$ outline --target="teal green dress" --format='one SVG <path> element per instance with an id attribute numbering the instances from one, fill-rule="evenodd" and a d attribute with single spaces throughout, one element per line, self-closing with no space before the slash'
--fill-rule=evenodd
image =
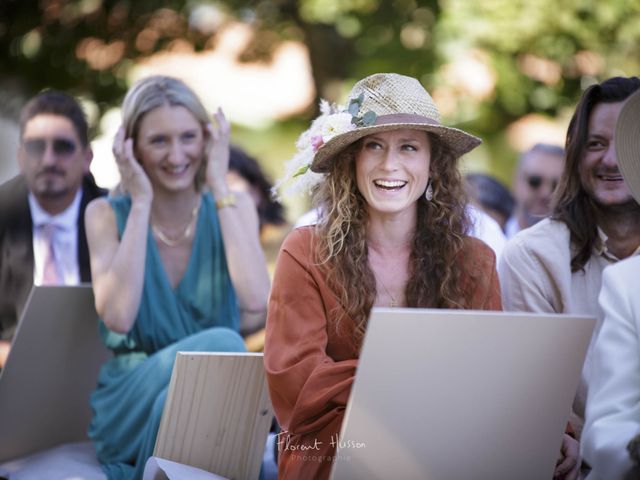
<path id="1" fill-rule="evenodd" d="M 99 375 L 97 388 L 90 398 L 94 414 L 88 433 L 95 445 L 98 458 L 109 479 L 141 479 L 147 458 L 152 455 L 176 352 L 181 351 L 244 351 L 244 343 L 239 334 L 239 313 L 236 296 L 229 276 L 222 237 L 213 198 L 208 194 L 203 194 L 191 255 L 185 274 L 175 289 L 171 287 L 154 239 L 150 231 L 147 240 L 144 283 L 139 311 L 132 329 L 126 334 L 117 334 L 107 329 L 101 320 L 99 327 L 102 338 L 106 346 L 113 351 L 114 357 L 104 364 Z M 116 197 L 109 200 L 115 212 L 120 238 L 123 233 L 131 206 L 130 197 Z"/>

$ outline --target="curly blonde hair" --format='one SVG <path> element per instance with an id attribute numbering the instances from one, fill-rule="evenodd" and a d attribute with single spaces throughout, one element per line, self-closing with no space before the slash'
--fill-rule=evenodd
<path id="1" fill-rule="evenodd" d="M 409 262 L 409 279 L 404 292 L 408 307 L 439 308 L 467 308 L 460 280 L 462 271 L 461 262 L 455 260 L 462 249 L 470 224 L 466 211 L 466 196 L 456 159 L 437 136 L 429 133 L 431 148 L 431 178 L 434 194 L 430 202 L 423 195 L 418 199 L 417 220 Z M 316 261 L 325 268 L 329 284 L 335 293 L 345 313 L 355 324 L 353 341 L 359 342 L 364 334 L 370 312 L 376 297 L 376 280 L 369 265 L 366 232 L 368 213 L 366 201 L 357 188 L 355 170 L 355 155 L 361 144 L 360 140 L 337 155 L 325 180 L 317 188 L 314 195 L 314 204 L 319 208 L 320 218 L 317 226 Z M 341 315 L 334 315 L 330 321 L 338 332 Z"/>

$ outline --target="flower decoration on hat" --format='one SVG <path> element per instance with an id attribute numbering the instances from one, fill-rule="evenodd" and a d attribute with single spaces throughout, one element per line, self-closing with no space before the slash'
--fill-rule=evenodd
<path id="1" fill-rule="evenodd" d="M 280 189 L 286 194 L 310 193 L 314 186 L 323 180 L 325 174 L 310 171 L 310 167 L 317 151 L 333 138 L 361 127 L 370 126 L 374 124 L 377 116 L 375 112 L 369 110 L 360 116 L 360 110 L 365 97 L 363 93 L 359 97 L 351 99 L 347 107 L 345 107 L 330 103 L 325 100 L 320 101 L 320 115 L 312 123 L 309 129 L 302 133 L 296 143 L 298 153 L 286 164 L 284 177 L 276 183 L 273 189 L 275 196 Z"/>

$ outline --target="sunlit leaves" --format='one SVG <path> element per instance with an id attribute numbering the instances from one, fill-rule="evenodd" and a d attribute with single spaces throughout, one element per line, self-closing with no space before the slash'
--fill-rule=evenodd
<path id="1" fill-rule="evenodd" d="M 378 7 L 379 0 L 303 0 L 299 2 L 299 9 L 301 17 L 306 21 L 311 23 L 318 22 L 330 24 L 336 23 L 343 17 L 353 12 L 368 14 L 373 14 Z"/>

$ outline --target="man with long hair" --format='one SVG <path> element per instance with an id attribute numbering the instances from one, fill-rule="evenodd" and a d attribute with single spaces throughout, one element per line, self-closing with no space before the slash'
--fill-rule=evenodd
<path id="1" fill-rule="evenodd" d="M 614 139 L 616 121 L 626 99 L 640 87 L 640 78 L 615 77 L 590 87 L 584 93 L 569 124 L 566 141 L 566 161 L 555 196 L 551 218 L 542 221 L 517 235 L 508 242 L 499 265 L 503 304 L 506 310 L 584 314 L 594 316 L 598 319 L 593 336 L 594 340 L 602 324 L 602 316 L 597 300 L 605 267 L 637 253 L 640 245 L 640 209 L 626 185 L 618 167 Z M 585 362 L 581 383 L 575 399 L 572 424 L 579 439 L 582 426 L 591 366 L 592 339 Z"/>

